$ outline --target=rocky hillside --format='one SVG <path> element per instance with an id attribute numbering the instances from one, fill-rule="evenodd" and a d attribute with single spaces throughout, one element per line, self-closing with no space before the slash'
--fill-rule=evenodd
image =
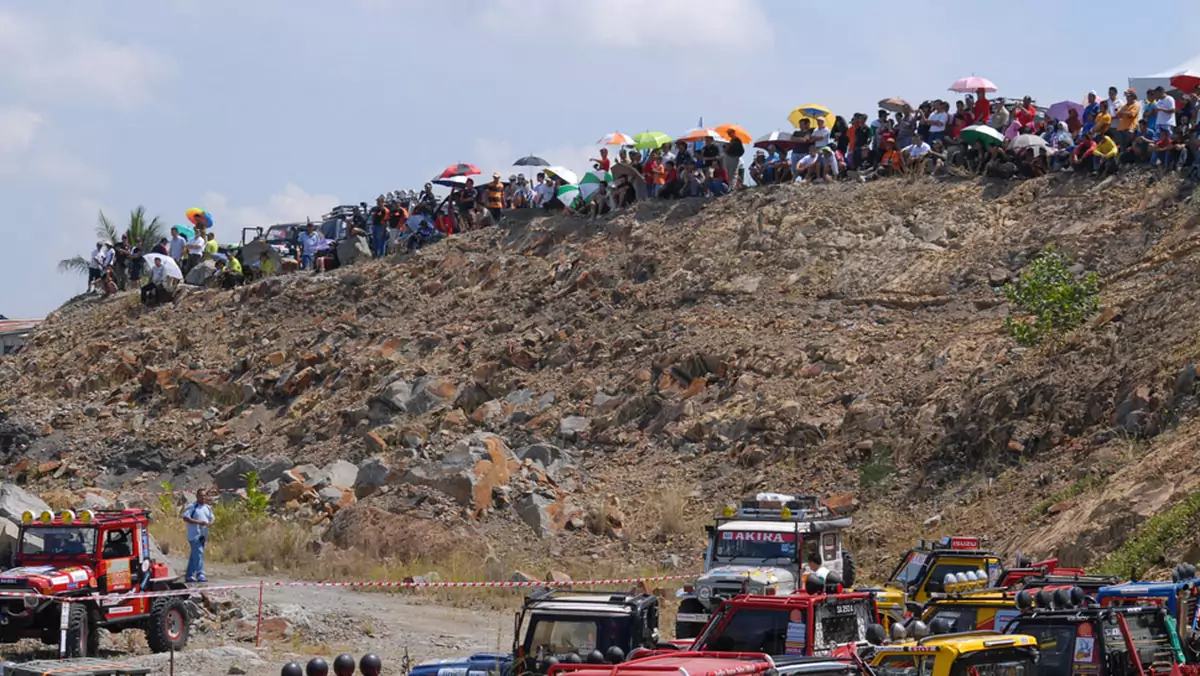
<path id="1" fill-rule="evenodd" d="M 303 510 L 317 522 L 340 511 L 366 520 L 397 513 L 471 529 L 495 550 L 597 558 L 618 551 L 635 565 L 692 564 L 702 542 L 699 527 L 723 501 L 760 489 L 819 492 L 856 511 L 859 558 L 876 575 L 916 536 L 987 533 L 1004 552 L 1056 553 L 1092 565 L 1200 486 L 1192 435 L 1200 320 L 1198 213 L 1186 184 L 1138 174 L 1104 182 L 1057 176 L 1026 182 L 884 181 L 869 185 L 795 186 L 756 189 L 710 203 L 651 204 L 603 223 L 539 217 L 460 237 L 411 255 L 322 275 L 281 277 L 234 291 L 194 291 L 173 306 L 145 312 L 132 296 L 69 303 L 42 324 L 24 353 L 0 361 L 0 457 L 12 477 L 36 487 L 94 485 L 119 491 L 169 480 L 188 488 L 208 479 L 233 488 L 244 471 L 258 469 L 282 510 Z M 1101 277 L 1103 309 L 1083 328 L 1039 348 L 1019 348 L 1001 327 L 1010 310 L 997 290 L 1050 243 Z M 1191 543 L 1171 541 L 1173 557 Z"/>

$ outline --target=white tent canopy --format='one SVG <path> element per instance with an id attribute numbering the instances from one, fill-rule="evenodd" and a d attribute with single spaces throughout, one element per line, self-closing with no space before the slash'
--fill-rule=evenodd
<path id="1" fill-rule="evenodd" d="M 1170 77 L 1185 71 L 1200 72 L 1200 55 L 1182 64 L 1157 74 L 1129 78 L 1129 87 L 1135 90 L 1141 97 L 1146 90 L 1161 86 L 1170 89 Z"/>

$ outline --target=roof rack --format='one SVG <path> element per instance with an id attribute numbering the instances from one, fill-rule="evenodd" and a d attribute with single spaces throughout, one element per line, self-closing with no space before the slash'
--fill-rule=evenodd
<path id="1" fill-rule="evenodd" d="M 553 600 L 561 596 L 584 596 L 595 597 L 594 600 L 617 604 L 624 604 L 633 598 L 640 596 L 640 592 L 632 591 L 617 591 L 588 589 L 584 590 L 558 587 L 552 588 L 546 587 L 536 589 L 526 596 L 526 602 L 532 602 L 548 600 Z"/>
<path id="2" fill-rule="evenodd" d="M 755 496 L 742 499 L 739 507 L 727 506 L 721 515 L 725 518 L 782 520 L 787 521 L 808 521 L 834 516 L 833 512 L 816 495 L 791 495 L 776 493 L 760 493 Z"/>

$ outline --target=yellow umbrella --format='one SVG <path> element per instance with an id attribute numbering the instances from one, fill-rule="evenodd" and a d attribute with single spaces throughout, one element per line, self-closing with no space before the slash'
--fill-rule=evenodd
<path id="1" fill-rule="evenodd" d="M 827 128 L 832 128 L 835 121 L 835 116 L 827 107 L 815 104 L 807 104 L 797 108 L 790 113 L 788 117 L 789 122 L 795 127 L 799 128 L 801 119 L 809 119 L 811 124 L 815 128 L 817 118 L 824 118 Z"/>
<path id="2" fill-rule="evenodd" d="M 726 138 L 731 140 L 736 137 L 744 143 L 751 143 L 752 137 L 740 125 L 729 123 L 716 127 L 716 131 Z"/>

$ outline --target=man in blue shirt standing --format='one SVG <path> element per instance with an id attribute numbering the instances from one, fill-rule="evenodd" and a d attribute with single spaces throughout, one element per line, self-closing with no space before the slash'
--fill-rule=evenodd
<path id="1" fill-rule="evenodd" d="M 315 225 L 309 221 L 306 228 L 306 231 L 299 236 L 299 242 L 301 249 L 301 268 L 307 270 L 312 269 L 314 264 L 317 248 L 322 242 L 323 237 L 315 232 Z"/>
<path id="2" fill-rule="evenodd" d="M 196 491 L 196 500 L 181 511 L 181 517 L 187 525 L 187 537 L 190 547 L 190 551 L 185 578 L 185 582 L 208 582 L 203 570 L 204 559 L 204 550 L 208 534 L 208 527 L 214 522 L 214 514 L 211 507 L 207 501 L 207 494 L 203 488 Z"/>

